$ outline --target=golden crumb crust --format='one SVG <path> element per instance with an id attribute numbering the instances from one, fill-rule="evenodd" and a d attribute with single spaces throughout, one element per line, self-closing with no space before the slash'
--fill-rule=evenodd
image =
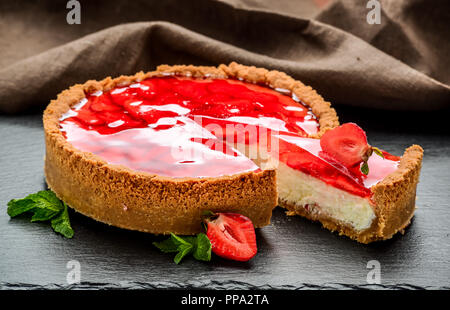
<path id="1" fill-rule="evenodd" d="M 390 239 L 398 232 L 403 233 L 404 229 L 408 226 L 414 214 L 415 209 L 416 191 L 422 163 L 423 153 L 423 149 L 417 145 L 413 145 L 406 149 L 400 160 L 398 169 L 392 173 L 375 185 L 371 187 L 374 212 L 376 216 L 372 223 L 371 227 L 363 231 L 356 231 L 350 226 L 335 220 L 323 213 L 319 212 L 309 212 L 308 208 L 281 201 L 281 205 L 287 209 L 287 215 L 299 215 L 314 221 L 320 221 L 324 227 L 332 231 L 337 231 L 340 235 L 344 235 L 365 244 L 375 241 Z"/>
<path id="2" fill-rule="evenodd" d="M 175 75 L 216 78 L 235 78 L 250 82 L 288 90 L 297 96 L 302 102 L 311 107 L 313 113 L 317 116 L 320 126 L 319 136 L 329 129 L 339 125 L 337 115 L 327 102 L 312 89 L 281 72 L 231 63 L 217 67 L 195 66 L 159 66 L 156 71 L 146 73 L 140 72 L 132 76 L 123 76 L 113 79 L 108 77 L 101 81 L 90 80 L 83 84 L 77 84 L 60 93 L 56 100 L 52 100 L 44 112 L 43 118 L 46 146 L 45 173 L 48 186 L 63 200 L 75 210 L 98 221 L 123 228 L 159 234 L 175 233 L 180 234 L 193 234 L 201 231 L 201 215 L 204 210 L 236 212 L 248 216 L 257 228 L 269 224 L 273 208 L 278 204 L 275 170 L 265 170 L 215 178 L 172 178 L 135 171 L 123 166 L 109 164 L 97 155 L 80 151 L 67 142 L 60 130 L 59 120 L 64 113 L 90 93 L 101 90 L 106 92 L 117 86 L 125 86 L 154 76 Z"/>

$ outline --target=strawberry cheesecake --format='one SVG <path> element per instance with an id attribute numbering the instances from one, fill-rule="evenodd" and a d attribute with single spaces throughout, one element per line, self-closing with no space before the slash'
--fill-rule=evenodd
<path id="1" fill-rule="evenodd" d="M 201 215 L 206 211 L 239 213 L 251 219 L 256 228 L 269 224 L 273 208 L 279 205 L 287 209 L 287 215 L 300 215 L 323 224 L 327 228 L 363 243 L 390 238 L 409 224 L 415 210 L 415 194 L 420 172 L 423 151 L 418 145 L 410 146 L 400 158 L 368 144 L 364 131 L 354 123 L 339 125 L 335 109 L 311 88 L 281 72 L 231 63 L 217 67 L 179 66 L 159 66 L 156 71 L 76 85 L 62 92 L 44 111 L 44 122 L 46 145 L 45 173 L 48 185 L 57 195 L 75 210 L 99 221 L 119 227 L 158 234 L 193 234 L 201 231 Z"/>

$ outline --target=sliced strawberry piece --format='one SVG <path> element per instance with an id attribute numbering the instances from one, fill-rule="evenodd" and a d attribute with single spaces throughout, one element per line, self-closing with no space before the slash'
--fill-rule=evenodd
<path id="1" fill-rule="evenodd" d="M 126 114 L 118 112 L 109 112 L 107 111 L 100 114 L 99 113 L 99 118 L 101 118 L 106 123 L 108 128 L 114 128 L 116 132 L 126 128 L 135 128 L 144 127 L 145 125 L 142 121 L 134 119 Z"/>
<path id="2" fill-rule="evenodd" d="M 86 109 L 82 109 L 79 111 L 77 111 L 77 115 L 74 117 L 86 125 L 96 126 L 101 125 L 105 123 L 103 119 L 99 117 L 98 116 L 97 114 L 90 111 Z"/>
<path id="3" fill-rule="evenodd" d="M 263 105 L 269 104 L 272 103 L 279 104 L 279 102 L 278 97 L 272 94 L 266 93 L 260 93 L 249 91 L 245 92 L 243 92 L 239 93 L 239 97 L 245 99 L 249 100 L 253 102 L 258 102 Z"/>
<path id="4" fill-rule="evenodd" d="M 142 112 L 146 110 L 151 110 L 151 108 L 142 101 L 132 100 L 130 100 L 126 102 L 125 101 L 123 105 L 126 111 L 133 117 L 137 119 L 138 119 L 142 116 Z"/>
<path id="5" fill-rule="evenodd" d="M 217 255 L 227 259 L 242 261 L 247 261 L 256 255 L 257 251 L 256 239 L 254 227 L 250 219 L 242 215 L 234 213 L 217 213 L 215 219 L 206 219 L 207 227 L 207 236 L 211 243 L 213 252 Z"/>
<path id="6" fill-rule="evenodd" d="M 367 162 L 368 158 L 371 154 L 372 149 L 368 143 L 365 132 L 357 125 L 353 123 L 347 123 L 326 132 L 321 138 L 320 143 L 322 150 L 339 163 L 346 167 L 350 168 L 360 164 L 362 162 Z"/>
<path id="7" fill-rule="evenodd" d="M 95 112 L 99 112 L 110 111 L 110 112 L 121 111 L 122 109 L 121 107 L 113 103 L 110 98 L 109 94 L 104 94 L 101 96 L 91 96 L 89 99 L 91 103 L 90 108 L 91 110 Z"/>
<path id="8" fill-rule="evenodd" d="M 142 81 L 139 83 L 145 86 L 148 86 L 150 90 L 155 91 L 157 91 L 157 79 L 147 79 Z"/>
<path id="9" fill-rule="evenodd" d="M 145 105 L 137 106 L 126 105 L 126 109 L 128 110 L 131 115 L 137 119 L 140 119 L 144 121 L 148 124 L 153 124 L 157 122 L 161 118 L 167 117 L 172 118 L 176 116 L 178 116 L 178 114 L 172 111 L 163 111 L 154 109 L 152 106 Z"/>
<path id="10" fill-rule="evenodd" d="M 177 84 L 177 80 L 173 78 L 157 78 L 159 79 L 155 79 L 157 92 L 159 94 L 163 94 L 173 92 L 172 87 L 173 85 Z M 173 81 L 172 82 L 168 82 L 169 79 Z"/>
<path id="11" fill-rule="evenodd" d="M 103 120 L 104 120 L 105 123 L 112 123 L 122 119 L 124 116 L 124 114 L 119 112 L 114 112 L 106 111 L 98 114 L 98 117 Z"/>
<path id="12" fill-rule="evenodd" d="M 213 83 L 207 83 L 207 90 L 212 93 L 215 94 L 221 93 L 222 94 L 228 94 L 228 95 L 237 93 L 248 90 L 245 86 L 237 84 L 230 83 L 224 80 L 217 80 Z"/>
<path id="13" fill-rule="evenodd" d="M 143 113 L 141 117 L 149 124 L 153 124 L 158 122 L 159 119 L 164 118 L 172 118 L 179 115 L 177 113 L 170 111 L 151 110 L 146 113 Z"/>
<path id="14" fill-rule="evenodd" d="M 186 99 L 188 98 L 199 99 L 207 95 L 208 94 L 206 90 L 204 85 L 200 83 L 196 83 L 191 81 L 183 80 L 185 81 L 181 81 L 179 85 L 175 85 L 173 89 L 174 92 L 179 94 L 181 96 Z"/>
<path id="15" fill-rule="evenodd" d="M 183 103 L 184 99 L 180 96 L 174 93 L 167 93 L 159 96 L 158 100 L 154 103 L 157 105 L 158 105 L 177 104 L 181 106 L 183 105 Z"/>
<path id="16" fill-rule="evenodd" d="M 242 99 L 233 99 L 225 102 L 225 108 L 226 108 L 229 115 L 233 115 L 240 112 L 245 115 L 245 112 L 251 113 L 253 107 L 252 103 L 248 100 Z"/>
<path id="17" fill-rule="evenodd" d="M 214 94 L 208 95 L 203 98 L 203 102 L 215 103 L 228 101 L 231 98 L 230 95 L 222 93 L 216 93 Z"/>
<path id="18" fill-rule="evenodd" d="M 137 101 L 136 100 L 137 93 L 136 89 L 123 87 L 125 88 L 119 88 L 115 89 L 109 93 L 111 100 L 116 104 L 120 106 L 124 106 L 125 103 L 130 101 L 131 100 Z"/>
<path id="19" fill-rule="evenodd" d="M 140 99 L 144 100 L 145 101 L 154 100 L 152 99 L 156 98 L 156 94 L 155 92 L 150 90 L 151 89 L 142 89 L 145 87 L 137 87 L 139 88 L 135 88 L 135 93 L 136 101 Z"/>
<path id="20" fill-rule="evenodd" d="M 149 94 L 153 97 L 157 93 L 159 92 L 158 87 L 158 83 L 156 79 L 149 79 L 145 80 L 140 83 L 143 87 L 145 92 Z M 147 87 L 148 87 L 148 89 L 144 89 Z"/>

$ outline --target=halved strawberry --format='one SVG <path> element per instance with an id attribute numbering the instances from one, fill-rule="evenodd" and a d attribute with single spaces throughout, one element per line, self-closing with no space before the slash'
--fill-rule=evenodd
<path id="1" fill-rule="evenodd" d="M 326 132 L 321 138 L 320 143 L 322 150 L 328 155 L 339 163 L 348 168 L 354 167 L 358 165 L 362 162 L 366 163 L 369 157 L 372 153 L 372 147 L 368 144 L 366 134 L 359 126 L 354 123 L 346 123 L 342 125 Z"/>
<path id="2" fill-rule="evenodd" d="M 256 255 L 257 251 L 256 239 L 254 227 L 250 219 L 242 215 L 234 213 L 217 213 L 211 218 L 204 219 L 207 226 L 207 234 L 212 246 L 212 250 L 215 254 L 224 258 L 239 261 L 247 261 Z"/>

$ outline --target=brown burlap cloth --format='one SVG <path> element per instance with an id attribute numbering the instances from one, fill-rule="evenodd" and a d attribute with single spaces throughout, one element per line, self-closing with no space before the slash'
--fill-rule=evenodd
<path id="1" fill-rule="evenodd" d="M 81 25 L 66 24 L 66 1 L 1 1 L 0 3 L 0 112 L 9 113 L 26 112 L 35 107 L 42 108 L 61 91 L 73 84 L 87 80 L 151 70 L 160 64 L 194 64 L 215 65 L 232 61 L 283 71 L 311 86 L 331 102 L 365 107 L 404 110 L 422 110 L 450 108 L 450 0 L 381 0 L 381 25 L 366 22 L 368 0 L 334 1 L 318 12 L 311 10 L 312 0 L 297 1 L 229 0 L 136 1 L 81 0 Z"/>

